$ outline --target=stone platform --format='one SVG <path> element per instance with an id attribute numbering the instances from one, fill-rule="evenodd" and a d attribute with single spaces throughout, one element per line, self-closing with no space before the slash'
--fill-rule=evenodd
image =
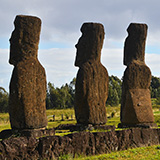
<path id="1" fill-rule="evenodd" d="M 146 123 L 132 124 L 127 124 L 119 123 L 118 126 L 118 128 L 157 128 L 157 124 L 155 123 Z"/>
<path id="2" fill-rule="evenodd" d="M 0 132 L 0 139 L 5 139 L 11 137 L 24 137 L 22 136 L 29 137 L 36 137 L 34 138 L 38 137 L 39 138 L 43 136 L 51 136 L 55 135 L 55 130 L 53 129 L 25 129 L 21 130 L 11 129 L 7 129 L 9 130 L 4 130 Z"/>
<path id="3" fill-rule="evenodd" d="M 91 131 L 95 129 L 106 130 L 114 130 L 117 128 L 113 125 L 94 125 L 90 124 L 86 125 L 78 124 L 62 124 L 58 126 L 54 129 L 57 130 L 68 130 L 72 132 L 75 131 L 83 131 L 87 130 Z"/>
<path id="4" fill-rule="evenodd" d="M 59 156 L 70 154 L 74 158 L 75 155 L 91 155 L 109 153 L 115 151 L 125 150 L 131 148 L 148 146 L 155 145 L 160 145 L 160 129 L 142 128 L 133 128 L 131 129 L 127 129 L 115 131 L 99 132 L 85 132 L 83 131 L 63 136 L 47 136 L 39 138 L 22 136 L 24 137 L 13 137 L 6 139 L 0 141 L 0 159 L 4 160 L 5 159 L 35 159 L 33 160 L 42 159 L 58 159 Z"/>

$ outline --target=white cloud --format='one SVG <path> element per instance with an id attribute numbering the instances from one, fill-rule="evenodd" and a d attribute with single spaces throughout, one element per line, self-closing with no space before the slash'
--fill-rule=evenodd
<path id="1" fill-rule="evenodd" d="M 42 38 L 42 43 L 48 41 L 56 42 L 75 43 L 76 40 L 79 34 L 79 29 L 83 22 L 89 21 L 98 22 L 104 24 L 107 38 L 114 40 L 123 40 L 126 34 L 126 29 L 131 22 L 146 23 L 148 24 L 150 34 L 156 35 L 158 34 L 160 38 L 160 21 L 158 21 L 159 17 L 159 9 L 160 1 L 158 0 L 149 1 L 141 0 L 127 1 L 129 0 L 100 0 L 102 1 L 96 0 L 66 0 L 68 1 L 60 0 L 46 0 L 48 1 L 40 0 L 29 0 L 27 1 L 15 0 L 14 3 L 10 0 L 2 0 L 0 10 L 0 21 L 3 22 L 0 27 L 0 35 L 9 37 L 11 32 L 13 29 L 13 23 L 14 19 L 17 14 L 25 14 L 39 16 L 42 20 L 42 32 L 41 36 Z"/>
<path id="2" fill-rule="evenodd" d="M 74 62 L 75 56 L 76 54 L 74 49 L 69 49 L 65 48 L 61 49 L 57 49 L 53 48 L 55 49 L 51 49 L 41 50 L 39 52 L 39 60 L 44 67 L 46 71 L 47 76 L 47 80 L 55 84 L 55 86 L 56 86 L 60 87 L 62 84 L 69 83 L 76 75 L 77 69 L 78 68 L 74 66 Z"/>
<path id="3" fill-rule="evenodd" d="M 109 76 L 114 75 L 119 77 L 120 78 L 122 77 L 124 69 L 125 69 L 125 66 L 123 64 L 123 50 L 121 49 L 103 49 L 102 54 L 102 63 L 106 68 L 108 70 Z"/>
<path id="4" fill-rule="evenodd" d="M 42 20 L 42 26 L 40 46 L 41 50 L 39 50 L 39 58 L 43 66 L 45 67 L 48 81 L 53 82 L 57 87 L 67 82 L 68 84 L 76 75 L 77 69 L 74 65 L 75 54 L 76 52 L 74 46 L 77 42 L 81 34 L 79 29 L 84 22 L 99 22 L 103 24 L 105 28 L 105 41 L 102 56 L 102 62 L 107 69 L 110 75 L 116 75 L 122 77 L 125 67 L 123 64 L 123 49 L 124 41 L 127 35 L 127 28 L 131 22 L 143 23 L 147 23 L 148 27 L 147 47 L 146 62 L 154 75 L 159 76 L 160 44 L 159 46 L 160 38 L 160 21 L 158 21 L 160 12 L 159 8 L 160 4 L 160 0 L 145 1 L 147 0 L 136 0 L 132 1 L 124 0 L 93 0 L 57 0 L 30 0 L 26 1 L 18 0 L 10 1 L 12 0 L 1 0 L 0 13 L 0 21 L 2 22 L 0 26 L 0 48 L 9 48 L 8 40 L 14 27 L 13 22 L 16 15 L 21 14 L 32 15 L 40 17 Z M 0 86 L 2 85 L 7 89 L 8 87 L 13 67 L 8 62 L 8 50 L 0 49 L 0 65 L 1 69 L 0 74 Z M 43 47 L 47 50 L 42 50 Z"/>
<path id="5" fill-rule="evenodd" d="M 7 49 L 0 49 L 0 58 L 1 56 L 0 61 L 0 69 L 1 67 L 0 72 L 0 86 L 3 87 L 8 91 L 9 89 L 9 84 L 12 71 L 12 67 L 13 68 L 8 62 L 9 56 L 9 50 Z"/>
<path id="6" fill-rule="evenodd" d="M 68 83 L 76 76 L 78 69 L 78 68 L 74 66 L 76 51 L 74 48 L 70 49 L 66 48 L 57 49 L 53 48 L 54 49 L 39 50 L 39 60 L 44 67 L 46 71 L 47 79 L 48 82 L 54 83 L 56 87 L 60 87 L 62 85 L 66 83 Z M 105 49 L 105 47 L 102 51 L 102 63 L 106 68 L 107 69 L 110 76 L 113 75 L 117 76 L 121 78 L 126 67 L 126 66 L 123 65 L 123 49 Z M 13 66 L 8 63 L 9 55 L 9 50 L 5 49 L 0 49 L 0 57 L 1 55 L 0 64 L 1 68 L 0 73 L 0 86 L 4 87 L 7 91 L 10 90 L 8 89 L 12 71 L 13 70 Z M 156 76 L 160 77 L 159 71 L 160 65 L 159 61 L 160 59 L 160 55 L 155 53 L 151 54 L 146 53 L 146 63 L 149 67 L 151 70 L 153 75 Z"/>
<path id="7" fill-rule="evenodd" d="M 47 73 L 47 80 L 53 83 L 57 86 L 61 86 L 63 84 L 67 82 L 68 84 L 72 79 L 72 78 L 76 76 L 78 68 L 74 66 L 76 51 L 75 49 L 68 49 L 64 48 L 62 49 L 58 49 L 40 50 L 39 57 L 39 59 L 45 68 Z M 108 49 L 104 48 L 102 51 L 102 57 L 101 59 L 102 63 L 106 68 L 107 69 L 110 76 L 113 75 L 117 76 L 120 78 L 122 77 L 126 66 L 123 65 L 123 49 Z M 152 74 L 159 77 L 160 73 L 158 76 L 160 65 L 159 61 L 160 59 L 160 55 L 158 54 L 150 54 L 146 53 L 146 64 L 148 65 L 152 72 Z"/>

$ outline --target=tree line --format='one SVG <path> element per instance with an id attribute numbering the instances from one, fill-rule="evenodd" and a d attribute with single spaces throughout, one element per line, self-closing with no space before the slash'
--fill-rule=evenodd
<path id="1" fill-rule="evenodd" d="M 8 112 L 8 99 L 9 95 L 6 90 L 2 87 L 0 87 L 0 112 Z"/>
<path id="2" fill-rule="evenodd" d="M 74 77 L 71 82 L 61 86 L 62 87 L 55 87 L 53 83 L 49 82 L 47 86 L 46 97 L 46 108 L 49 109 L 53 109 L 60 108 L 58 109 L 72 108 L 74 107 L 75 87 L 76 80 Z M 121 103 L 122 85 L 122 79 L 120 79 L 116 76 L 112 76 L 114 75 L 110 76 L 109 77 L 109 81 L 108 98 L 106 104 L 106 106 L 117 106 Z M 153 98 L 157 100 L 155 101 L 157 105 L 160 105 L 160 78 L 153 76 L 152 76 L 150 88 L 151 94 L 151 98 Z M 0 87 L 0 112 L 8 112 L 8 99 L 9 95 L 5 90 L 4 88 Z"/>
<path id="3" fill-rule="evenodd" d="M 74 106 L 75 87 L 76 80 L 75 78 L 68 84 L 62 85 L 60 88 L 56 87 L 53 86 L 55 85 L 49 82 L 48 85 L 47 93 L 46 104 L 47 109 L 56 108 L 73 108 Z M 106 104 L 106 106 L 117 106 L 121 103 L 122 87 L 122 79 L 120 79 L 116 76 L 112 76 L 109 76 L 109 83 L 108 94 L 108 98 Z M 151 94 L 151 98 L 155 98 L 156 100 L 156 104 L 159 105 L 160 105 L 160 78 L 153 76 L 152 76 L 150 88 Z"/>

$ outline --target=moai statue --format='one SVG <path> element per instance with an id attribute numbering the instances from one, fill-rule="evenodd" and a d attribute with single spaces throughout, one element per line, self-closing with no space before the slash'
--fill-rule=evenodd
<path id="1" fill-rule="evenodd" d="M 124 127 L 145 126 L 150 127 L 155 126 L 151 102 L 150 91 L 149 89 L 151 80 L 151 72 L 149 68 L 145 63 L 144 58 L 145 60 L 145 45 L 147 33 L 147 28 L 148 28 L 146 24 L 141 24 L 131 23 L 127 29 L 128 33 L 128 37 L 126 39 L 124 49 L 124 62 L 123 62 L 127 67 L 124 73 L 123 79 L 122 92 L 121 116 L 121 124 L 119 124 L 120 127 Z"/>
<path id="2" fill-rule="evenodd" d="M 77 123 L 80 124 L 86 125 L 91 124 L 95 125 L 104 124 L 106 123 L 106 102 L 108 95 L 108 73 L 104 66 L 101 64 L 100 60 L 101 54 L 101 50 L 103 45 L 104 35 L 104 28 L 102 24 L 94 23 L 84 23 L 81 28 L 82 35 L 76 45 L 77 51 L 76 55 L 75 66 L 78 66 L 79 68 L 76 79 L 76 83 L 75 90 L 76 88 L 75 99 L 75 112 Z"/>
<path id="3" fill-rule="evenodd" d="M 12 34 L 10 40 L 10 56 L 9 63 L 15 66 L 14 67 L 10 83 L 9 104 L 9 111 L 11 126 L 12 129 L 37 129 L 46 127 L 47 123 L 46 112 L 45 97 L 46 99 L 46 77 L 44 69 L 40 63 L 37 58 L 38 47 L 41 27 L 41 21 L 38 17 L 29 16 L 17 15 L 14 22 L 15 28 Z"/>

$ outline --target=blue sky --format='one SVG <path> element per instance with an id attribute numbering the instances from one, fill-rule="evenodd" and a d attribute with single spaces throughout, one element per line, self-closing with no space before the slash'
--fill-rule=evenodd
<path id="1" fill-rule="evenodd" d="M 69 83 L 76 75 L 78 69 L 74 65 L 75 56 L 76 52 L 75 45 L 81 35 L 80 30 L 81 25 L 85 22 L 98 22 L 103 24 L 105 28 L 105 39 L 102 52 L 102 63 L 107 69 L 110 75 L 115 75 L 121 78 L 125 69 L 123 62 L 123 48 L 125 39 L 128 35 L 126 30 L 130 23 L 134 22 L 139 23 L 146 23 L 148 26 L 148 33 L 146 47 L 146 63 L 150 68 L 153 75 L 160 77 L 160 22 L 159 20 L 160 12 L 159 8 L 160 4 L 160 0 L 136 0 L 132 1 L 124 0 L 55 0 L 13 0 L 1 0 L 0 11 L 0 19 L 1 23 L 0 28 L 0 80 L 0 86 L 4 87 L 8 91 L 11 76 L 13 68 L 8 62 L 9 52 L 9 39 L 14 27 L 13 23 L 16 16 L 20 14 L 38 16 L 42 21 L 42 25 L 39 49 L 39 60 L 46 70 L 47 80 L 53 83 L 58 87 L 66 83 Z"/>

